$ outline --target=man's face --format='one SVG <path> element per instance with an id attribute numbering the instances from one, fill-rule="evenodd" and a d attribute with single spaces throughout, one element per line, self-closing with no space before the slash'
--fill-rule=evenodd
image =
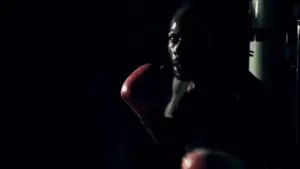
<path id="1" fill-rule="evenodd" d="M 208 52 L 208 43 L 206 34 L 198 28 L 198 26 L 192 24 L 185 20 L 173 20 L 171 23 L 168 36 L 169 37 L 168 48 L 169 54 L 171 58 L 173 70 L 175 77 L 181 80 L 190 80 L 195 72 L 199 70 L 198 68 L 204 64 L 208 64 L 204 55 Z"/>

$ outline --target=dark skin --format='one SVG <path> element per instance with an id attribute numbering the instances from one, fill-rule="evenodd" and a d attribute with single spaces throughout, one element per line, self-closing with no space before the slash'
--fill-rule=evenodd
<path id="1" fill-rule="evenodd" d="M 165 156 L 176 155 L 176 150 L 181 151 L 183 145 L 188 145 L 186 149 L 191 150 L 197 147 L 202 148 L 201 138 L 193 137 L 203 128 L 208 134 L 208 147 L 231 154 L 256 165 L 261 165 L 260 159 L 263 159 L 264 154 L 269 154 L 264 139 L 259 138 L 269 138 L 264 136 L 267 130 L 264 125 L 268 118 L 263 108 L 266 102 L 262 94 L 263 89 L 261 83 L 249 72 L 243 72 L 242 76 L 236 77 L 235 72 L 229 71 L 232 61 L 229 54 L 219 50 L 223 43 L 217 35 L 222 35 L 221 38 L 227 37 L 230 38 L 230 34 L 223 33 L 224 35 L 219 32 L 215 33 L 215 37 L 212 36 L 206 23 L 191 12 L 183 9 L 176 12 L 170 24 L 168 36 L 169 38 L 168 47 L 172 68 L 174 78 L 172 88 L 176 88 L 174 79 L 180 80 L 176 83 L 194 82 L 196 90 L 192 91 L 190 95 L 186 94 L 177 104 L 180 105 L 173 111 L 174 117 L 170 120 L 174 122 L 170 128 L 168 123 L 161 123 L 166 124 L 161 127 L 157 127 L 157 131 L 163 131 L 162 134 L 164 145 L 168 146 L 167 151 L 171 153 Z M 200 124 L 201 119 L 208 118 L 201 122 L 208 122 L 202 125 L 206 127 L 189 125 L 192 124 Z M 208 91 L 205 96 L 198 90 L 203 90 Z M 183 90 L 178 90 L 175 94 L 186 92 Z M 196 144 L 189 147 L 190 140 Z M 232 49 L 237 48 L 242 41 L 238 45 L 233 45 Z M 260 147 L 254 150 L 250 147 Z M 214 39 L 216 43 L 212 44 L 213 37 Z M 167 130 L 161 130 L 163 126 Z M 248 53 L 251 57 L 252 52 Z M 200 116 L 194 116 L 195 113 Z M 188 117 L 192 114 L 192 118 Z M 213 136 L 209 135 L 213 132 Z"/>
<path id="2" fill-rule="evenodd" d="M 198 77 L 205 78 L 205 75 L 200 73 L 199 71 L 206 69 L 209 61 L 209 56 L 206 54 L 209 53 L 210 45 L 210 34 L 203 26 L 198 23 L 194 17 L 191 17 L 192 13 L 185 9 L 181 9 L 176 13 L 171 22 L 169 31 L 168 36 L 169 37 L 168 48 L 169 54 L 171 58 L 172 67 L 174 75 L 177 79 L 184 81 L 194 81 Z M 195 76 L 195 72 L 197 72 L 197 76 Z"/>
<path id="3" fill-rule="evenodd" d="M 229 76 L 233 73 L 226 73 L 229 63 L 225 63 L 228 56 L 225 52 L 224 56 L 220 51 L 217 55 L 211 53 L 217 53 L 212 51 L 217 49 L 212 49 L 213 43 L 213 35 L 209 27 L 209 23 L 202 21 L 201 15 L 206 15 L 203 13 L 198 13 L 189 7 L 183 7 L 177 11 L 171 21 L 168 35 L 169 39 L 168 44 L 168 50 L 171 60 L 173 73 L 176 78 L 182 81 L 192 81 L 195 83 L 211 87 L 220 89 L 221 85 L 213 86 L 222 82 L 222 86 L 232 87 L 237 84 L 234 81 L 236 78 Z M 229 80 L 221 80 L 225 77 L 231 81 L 230 85 L 224 82 L 229 82 Z M 250 51 L 249 55 L 251 56 L 252 52 Z"/>
<path id="4" fill-rule="evenodd" d="M 178 162 L 185 152 L 184 145 L 188 151 L 195 149 L 195 147 L 200 149 L 208 147 L 213 149 L 208 153 L 214 153 L 215 150 L 226 152 L 235 156 L 239 153 L 239 147 L 232 146 L 232 142 L 240 144 L 239 135 L 235 128 L 243 128 L 238 121 L 231 119 L 239 118 L 235 112 L 240 112 L 236 107 L 237 99 L 235 98 L 236 90 L 236 86 L 241 86 L 233 80 L 229 78 L 230 73 L 226 73 L 227 63 L 222 61 L 217 67 L 215 62 L 220 60 L 213 55 L 211 51 L 216 50 L 211 48 L 212 44 L 212 36 L 205 22 L 199 23 L 202 18 L 195 18 L 196 15 L 187 10 L 182 9 L 177 12 L 170 23 L 168 49 L 172 65 L 173 76 L 172 89 L 180 88 L 184 84 L 194 82 L 197 90 L 185 93 L 184 97 L 178 102 L 173 105 L 174 109 L 169 116 L 164 118 L 159 121 L 155 121 L 147 127 L 162 146 L 166 152 L 163 156 L 164 163 L 170 168 L 171 164 Z M 178 95 L 188 90 L 174 90 L 174 95 Z M 250 79 L 247 74 L 247 81 L 241 80 L 253 87 L 256 84 L 248 83 Z M 201 133 L 202 129 L 210 136 Z M 229 56 L 220 55 L 216 55 L 224 58 Z M 205 97 L 201 91 L 205 89 Z M 250 89 L 248 93 L 253 93 Z M 251 112 L 253 110 L 245 109 Z M 209 135 L 213 132 L 213 136 Z M 218 128 L 219 125 L 223 127 Z"/>
<path id="5" fill-rule="evenodd" d="M 210 57 L 210 52 L 211 42 L 212 38 L 210 32 L 203 26 L 196 22 L 195 18 L 190 16 L 194 14 L 189 11 L 185 11 L 184 9 L 177 11 L 171 22 L 168 35 L 169 39 L 168 45 L 168 49 L 172 65 L 173 74 L 176 79 L 182 81 L 182 84 L 186 82 L 190 82 L 197 83 L 196 85 L 199 91 L 199 86 L 205 90 L 208 90 L 208 86 L 211 88 L 215 88 L 216 82 L 212 77 L 213 77 L 211 68 L 213 67 L 213 63 Z M 180 153 L 182 143 L 188 143 L 190 135 L 194 135 L 189 131 L 195 131 L 188 125 L 195 122 L 178 121 L 178 116 L 173 118 L 178 126 L 179 127 L 171 129 L 176 131 L 172 138 L 166 138 L 172 140 L 169 143 L 172 150 L 177 149 Z M 185 166 L 185 161 L 183 159 L 182 168 L 204 168 L 197 165 L 192 164 L 189 161 L 187 166 Z M 183 135 L 179 132 L 178 128 L 180 128 L 185 131 Z M 173 151 L 169 156 L 173 155 L 176 156 L 177 151 Z M 232 157 L 234 162 L 232 163 L 238 163 L 239 160 Z M 213 154 L 216 152 L 213 150 L 211 150 L 207 153 Z M 199 151 L 195 149 L 195 152 L 201 152 L 202 150 L 200 147 Z M 202 140 L 195 140 L 195 142 L 202 142 Z M 238 168 L 233 165 L 229 168 Z M 173 86 L 174 88 L 176 82 L 173 81 Z M 195 160 L 198 164 L 200 160 Z M 177 112 L 178 114 L 183 113 L 181 112 Z M 180 115 L 179 118 L 184 117 Z M 198 103 L 202 103 L 201 101 Z"/>

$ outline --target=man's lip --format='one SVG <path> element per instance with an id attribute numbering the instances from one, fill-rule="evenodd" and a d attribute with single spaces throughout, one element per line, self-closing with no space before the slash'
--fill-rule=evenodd
<path id="1" fill-rule="evenodd" d="M 178 60 L 173 60 L 172 64 L 173 63 L 175 65 L 180 65 L 180 61 Z"/>
<path id="2" fill-rule="evenodd" d="M 180 66 L 180 63 L 178 62 L 174 62 L 173 65 L 176 66 Z"/>

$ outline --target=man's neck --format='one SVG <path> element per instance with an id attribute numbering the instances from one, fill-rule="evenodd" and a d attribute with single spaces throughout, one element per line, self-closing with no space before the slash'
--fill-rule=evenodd
<path id="1" fill-rule="evenodd" d="M 165 117 L 169 118 L 173 118 L 173 114 L 175 110 L 178 105 L 180 100 L 183 96 L 188 90 L 190 83 L 190 81 L 182 81 L 180 80 L 175 77 L 173 77 L 172 84 L 172 92 L 170 100 L 166 107 L 164 114 Z"/>

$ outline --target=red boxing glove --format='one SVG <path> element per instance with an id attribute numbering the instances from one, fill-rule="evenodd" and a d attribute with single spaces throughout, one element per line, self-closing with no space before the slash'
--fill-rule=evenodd
<path id="1" fill-rule="evenodd" d="M 156 143 L 165 144 L 169 144 L 168 142 L 173 139 L 174 132 L 169 131 L 172 127 L 173 122 L 169 120 L 164 117 L 164 113 L 166 106 L 170 100 L 172 89 L 172 78 L 173 80 L 172 72 L 169 72 L 168 69 L 157 65 L 150 64 L 146 64 L 139 67 L 132 73 L 129 76 L 125 81 L 122 87 L 121 92 L 121 97 L 130 107 L 140 119 L 141 122 Z"/>
<path id="2" fill-rule="evenodd" d="M 224 153 L 220 152 L 216 152 L 211 150 L 203 149 L 197 149 L 193 151 L 186 154 L 182 159 L 181 169 L 220 169 L 218 168 L 227 169 L 243 169 L 245 168 L 241 161 L 238 159 L 234 157 Z"/>
<path id="3" fill-rule="evenodd" d="M 144 64 L 136 69 L 133 73 L 130 74 L 123 84 L 121 91 L 121 97 L 131 108 L 139 117 L 143 117 L 154 111 L 160 111 L 160 101 L 162 93 L 161 94 L 161 89 L 163 85 L 161 84 L 162 74 L 160 67 L 149 64 Z"/>
<path id="4" fill-rule="evenodd" d="M 207 169 L 205 164 L 207 152 L 206 150 L 199 150 L 201 151 L 196 151 L 187 153 L 182 159 L 181 168 L 182 169 Z"/>

